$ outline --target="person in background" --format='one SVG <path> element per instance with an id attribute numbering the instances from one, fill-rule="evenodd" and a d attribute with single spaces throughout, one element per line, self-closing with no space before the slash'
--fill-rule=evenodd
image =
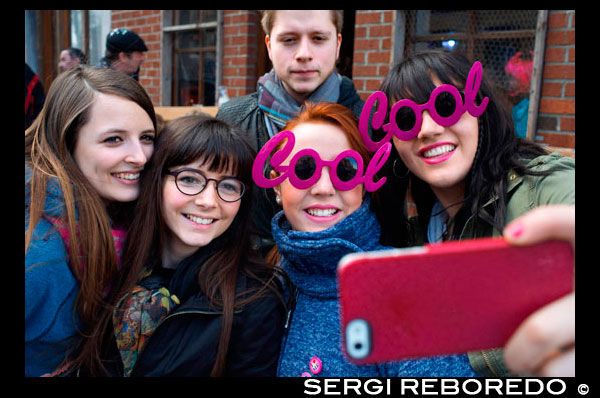
<path id="1" fill-rule="evenodd" d="M 249 232 L 252 196 L 247 194 L 252 183 L 251 170 L 255 152 L 239 131 L 221 120 L 201 115 L 180 117 L 167 123 L 158 138 L 155 153 L 142 182 L 142 190 L 124 251 L 122 280 L 117 284 L 121 300 L 113 316 L 114 329 L 126 376 L 274 376 L 283 328 L 285 309 L 277 270 L 270 267 L 251 249 Z"/>
<path id="2" fill-rule="evenodd" d="M 43 106 L 45 99 L 44 89 L 39 77 L 25 62 L 25 130 L 29 127 L 40 112 Z"/>
<path id="3" fill-rule="evenodd" d="M 318 102 L 325 101 L 338 103 L 350 109 L 358 117 L 364 103 L 356 91 L 352 81 L 338 73 L 335 66 L 338 59 L 342 39 L 343 11 L 339 10 L 263 10 L 261 24 L 266 35 L 265 42 L 273 67 L 271 71 L 260 78 L 257 85 L 257 92 L 241 97 L 232 99 L 219 108 L 217 117 L 240 126 L 246 133 L 249 140 L 257 151 L 290 120 L 299 112 L 304 101 Z M 265 255 L 273 245 L 270 227 L 270 222 L 277 209 L 272 189 L 254 188 L 253 192 L 255 205 L 253 234 L 253 245 Z"/>
<path id="4" fill-rule="evenodd" d="M 156 127 L 154 107 L 146 92 L 138 82 L 117 71 L 78 66 L 59 75 L 50 87 L 44 108 L 25 134 L 25 376 L 58 375 L 103 375 L 111 372 L 119 356 L 111 355 L 110 345 L 105 340 L 109 324 L 97 322 L 103 312 L 112 307 L 111 285 L 121 270 L 119 256 L 129 222 L 133 203 L 138 199 L 140 176 L 153 152 Z"/>
<path id="5" fill-rule="evenodd" d="M 112 68 L 125 73 L 139 81 L 139 73 L 141 66 L 145 59 L 145 54 L 148 50 L 144 41 L 136 32 L 123 28 L 113 29 L 107 36 L 105 56 L 100 61 L 99 67 Z"/>
<path id="6" fill-rule="evenodd" d="M 80 49 L 72 47 L 63 49 L 60 53 L 58 66 L 60 72 L 63 72 L 81 64 L 87 64 L 87 58 L 85 54 Z"/>
<path id="7" fill-rule="evenodd" d="M 514 104 L 511 110 L 511 113 L 515 127 L 515 131 L 518 137 L 522 138 L 526 138 L 527 132 L 527 126 L 529 106 L 529 97 L 531 80 L 533 68 L 533 52 L 525 53 L 518 51 L 509 60 L 505 66 L 505 71 L 509 79 L 509 87 L 508 96 L 510 101 Z"/>
<path id="8" fill-rule="evenodd" d="M 387 182 L 379 192 L 380 206 L 375 209 L 382 226 L 382 243 L 398 247 L 407 247 L 443 241 L 500 236 L 510 222 L 536 208 L 551 205 L 575 205 L 575 160 L 555 153 L 549 154 L 539 145 L 517 137 L 510 114 L 497 98 L 480 65 L 455 52 L 432 50 L 415 55 L 393 66 L 381 85 L 381 90 L 389 102 L 388 115 L 394 150 L 380 175 L 387 177 Z M 482 375 L 499 376 L 510 374 L 504 363 L 502 349 L 468 353 L 474 371 Z M 375 141 L 381 143 L 383 131 L 375 131 Z M 395 118 L 389 117 L 394 108 Z M 396 106 L 401 100 L 403 107 Z"/>

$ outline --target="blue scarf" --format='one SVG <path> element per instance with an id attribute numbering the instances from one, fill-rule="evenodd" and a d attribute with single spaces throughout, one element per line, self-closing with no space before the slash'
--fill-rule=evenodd
<path id="1" fill-rule="evenodd" d="M 264 111 L 267 128 L 271 137 L 281 130 L 289 120 L 293 119 L 301 109 L 302 105 L 297 103 L 285 90 L 280 79 L 277 76 L 273 68 L 270 72 L 262 76 L 258 82 L 258 104 L 263 113 Z M 333 72 L 305 101 L 317 103 L 327 101 L 337 103 L 340 93 L 341 77 L 337 72 Z"/>
<path id="2" fill-rule="evenodd" d="M 375 215 L 369 208 L 370 201 L 368 195 L 363 201 L 361 207 L 337 224 L 328 229 L 318 232 L 303 232 L 291 230 L 291 226 L 281 211 L 275 215 L 272 221 L 272 231 L 274 240 L 282 257 L 282 266 L 288 274 L 296 287 L 313 296 L 326 297 L 337 297 L 337 266 L 340 258 L 349 253 L 386 249 L 378 243 L 381 231 Z"/>

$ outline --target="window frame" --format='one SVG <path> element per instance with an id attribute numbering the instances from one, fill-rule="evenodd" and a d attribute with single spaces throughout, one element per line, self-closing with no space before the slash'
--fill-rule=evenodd
<path id="1" fill-rule="evenodd" d="M 221 84 L 221 67 L 223 11 L 217 10 L 216 20 L 208 22 L 200 22 L 177 25 L 175 20 L 176 10 L 163 10 L 163 25 L 162 29 L 163 41 L 163 46 L 161 67 L 162 85 L 162 102 L 164 106 L 188 106 L 187 104 L 179 105 L 175 105 L 177 102 L 177 56 L 180 54 L 191 53 L 198 53 L 200 58 L 198 64 L 198 75 L 199 79 L 198 90 L 198 98 L 204 98 L 204 83 L 201 84 L 201 78 L 203 74 L 203 61 L 202 53 L 213 50 L 216 54 L 215 67 L 215 95 L 214 102 L 216 106 L 218 98 L 218 88 Z M 176 48 L 177 33 L 190 32 L 198 31 L 201 35 L 201 31 L 209 28 L 216 28 L 216 42 L 214 46 L 203 46 L 181 49 Z M 199 20 L 202 21 L 202 12 L 205 10 L 199 10 Z M 193 105 L 206 105 L 201 103 Z"/>

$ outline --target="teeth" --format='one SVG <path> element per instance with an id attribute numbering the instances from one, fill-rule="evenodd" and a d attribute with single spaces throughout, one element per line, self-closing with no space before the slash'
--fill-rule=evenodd
<path id="1" fill-rule="evenodd" d="M 333 209 L 307 209 L 306 212 L 313 216 L 322 217 L 324 217 L 331 216 L 337 212 L 339 210 Z"/>
<path id="2" fill-rule="evenodd" d="M 213 223 L 215 219 L 212 219 L 202 218 L 186 214 L 185 213 L 185 217 L 196 223 L 205 225 L 209 224 Z"/>
<path id="3" fill-rule="evenodd" d="M 140 173 L 117 173 L 113 174 L 115 177 L 128 180 L 134 180 L 139 179 L 140 175 Z"/>
<path id="4" fill-rule="evenodd" d="M 437 147 L 430 150 L 424 152 L 423 155 L 426 158 L 428 158 L 442 155 L 443 154 L 453 151 L 456 147 L 457 146 L 451 145 L 442 145 Z"/>

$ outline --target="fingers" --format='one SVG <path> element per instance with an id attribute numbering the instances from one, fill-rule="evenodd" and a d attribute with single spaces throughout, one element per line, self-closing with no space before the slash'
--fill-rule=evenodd
<path id="1" fill-rule="evenodd" d="M 512 336 L 504 348 L 504 355 L 505 363 L 513 372 L 521 374 L 542 374 L 546 373 L 553 374 L 559 371 L 562 377 L 574 372 L 575 315 L 575 293 L 573 292 L 535 312 L 526 319 Z"/>
<path id="2" fill-rule="evenodd" d="M 567 240 L 571 243 L 573 248 L 575 248 L 575 205 L 550 205 L 536 208 L 509 223 L 504 230 L 503 235 L 508 242 L 517 245 L 528 245 L 551 239 Z"/>
<path id="3" fill-rule="evenodd" d="M 557 357 L 549 361 L 537 372 L 533 375 L 541 377 L 575 377 L 575 348 L 573 347 L 564 351 Z"/>

